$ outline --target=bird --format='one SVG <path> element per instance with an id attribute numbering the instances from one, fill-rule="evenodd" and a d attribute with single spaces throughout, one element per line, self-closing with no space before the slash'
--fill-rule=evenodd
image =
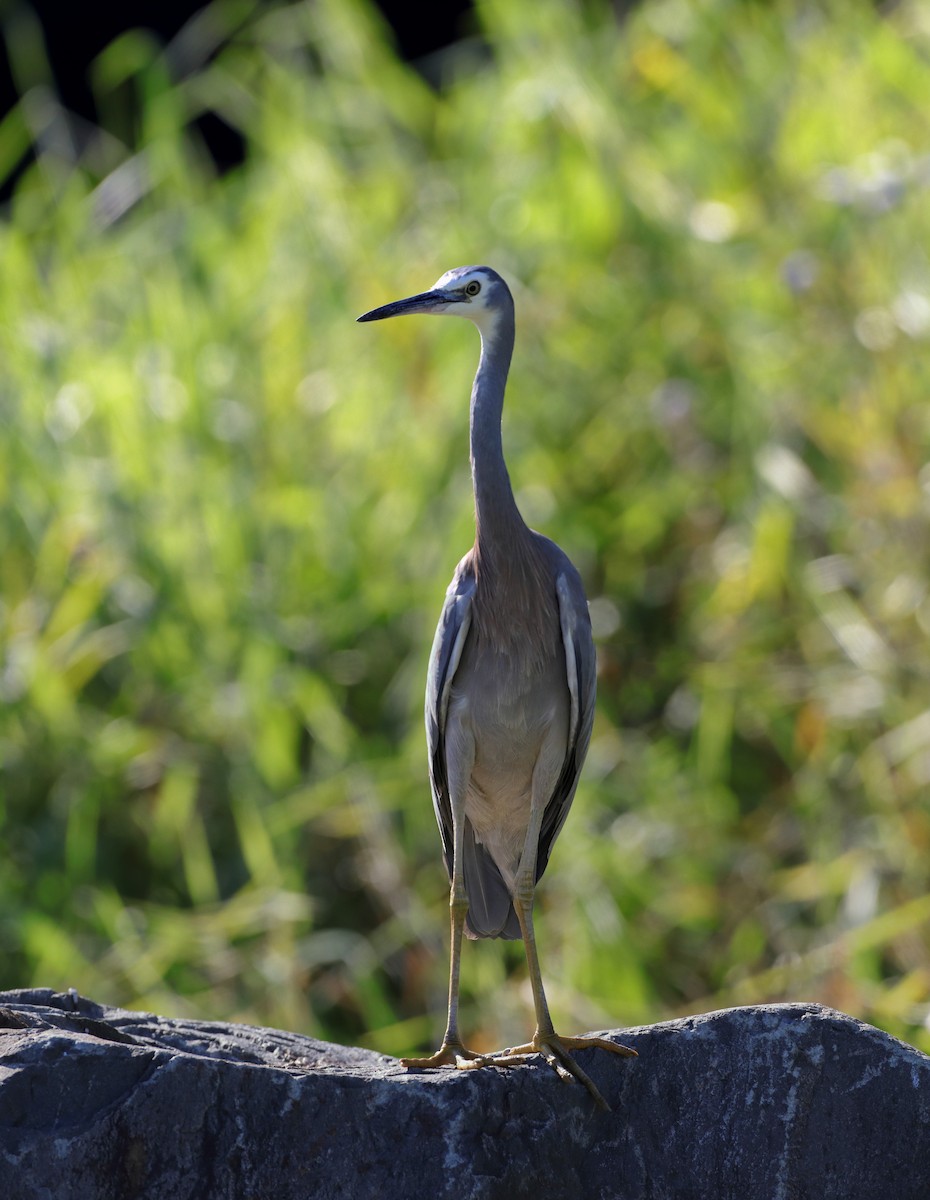
<path id="1" fill-rule="evenodd" d="M 430 785 L 450 887 L 451 943 L 447 1025 L 440 1049 L 428 1057 L 401 1059 L 405 1068 L 512 1066 L 541 1053 L 563 1078 L 580 1081 L 603 1109 L 609 1106 L 572 1052 L 592 1047 L 635 1058 L 634 1050 L 601 1036 L 561 1037 L 555 1032 L 543 985 L 533 923 L 534 892 L 572 803 L 591 737 L 596 695 L 596 658 L 586 598 L 580 575 L 566 554 L 551 540 L 527 526 L 516 504 L 503 452 L 501 425 L 504 396 L 515 340 L 514 301 L 506 281 L 489 266 L 463 266 L 445 272 L 429 290 L 377 307 L 356 319 L 364 323 L 417 313 L 470 319 L 480 334 L 480 356 L 470 398 L 470 454 L 476 529 L 474 545 L 458 563 L 444 601 L 428 664 L 425 709 Z M 471 1051 L 462 1043 L 458 1017 L 462 933 L 469 938 L 523 939 L 537 1026 L 529 1043 L 488 1054 Z"/>

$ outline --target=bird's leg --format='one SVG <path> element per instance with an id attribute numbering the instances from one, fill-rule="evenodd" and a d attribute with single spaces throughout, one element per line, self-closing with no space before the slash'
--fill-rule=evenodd
<path id="1" fill-rule="evenodd" d="M 455 771 L 450 770 L 450 799 L 453 821 L 453 867 L 450 894 L 451 936 L 449 993 L 446 1030 L 439 1050 L 430 1056 L 400 1059 L 403 1067 L 419 1069 L 451 1065 L 456 1066 L 475 1061 L 483 1066 L 482 1057 L 464 1047 L 458 1029 L 458 1014 L 461 950 L 465 919 L 468 909 L 468 900 L 463 873 L 464 814 L 464 799 L 473 759 L 473 743 L 470 744 L 471 753 L 458 760 Z"/>
<path id="2" fill-rule="evenodd" d="M 542 817 L 543 806 L 537 803 L 538 786 L 534 775 L 533 800 L 527 835 L 513 893 L 513 901 L 521 929 L 534 1001 L 537 1026 L 532 1041 L 522 1046 L 511 1048 L 493 1056 L 494 1064 L 505 1065 L 522 1061 L 533 1053 L 541 1053 L 564 1080 L 574 1079 L 583 1084 L 601 1108 L 609 1111 L 609 1107 L 594 1082 L 572 1057 L 570 1051 L 597 1047 L 625 1057 L 636 1057 L 636 1052 L 628 1047 L 597 1036 L 561 1037 L 555 1032 L 545 995 L 535 938 L 533 919 L 536 861 Z"/>
<path id="3" fill-rule="evenodd" d="M 468 910 L 468 902 L 463 881 L 455 877 L 459 872 L 455 872 L 450 894 L 451 930 L 450 979 L 446 1030 L 439 1050 L 432 1055 L 421 1058 L 403 1058 L 400 1063 L 407 1068 L 426 1068 L 447 1065 L 457 1065 L 458 1060 L 476 1060 L 480 1057 L 464 1047 L 458 1029 L 458 1008 L 461 949 L 465 918 Z"/>
<path id="4" fill-rule="evenodd" d="M 514 903 L 523 936 L 536 1016 L 537 1027 L 531 1042 L 505 1051 L 492 1059 L 496 1064 L 505 1065 L 523 1060 L 530 1054 L 541 1053 L 564 1080 L 573 1078 L 584 1085 L 601 1108 L 609 1111 L 609 1107 L 594 1082 L 572 1057 L 570 1051 L 594 1047 L 605 1049 L 625 1057 L 635 1056 L 636 1052 L 621 1044 L 597 1036 L 561 1037 L 554 1030 L 544 990 L 535 939 L 532 914 L 533 886 L 531 882 L 522 888 L 518 885 Z"/>

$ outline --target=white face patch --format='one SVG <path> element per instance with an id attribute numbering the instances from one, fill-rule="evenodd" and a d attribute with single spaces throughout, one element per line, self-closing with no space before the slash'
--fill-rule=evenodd
<path id="1" fill-rule="evenodd" d="M 494 307 L 488 307 L 496 282 L 482 271 L 475 271 L 461 274 L 451 271 L 444 274 L 434 285 L 434 289 L 461 292 L 472 282 L 478 283 L 481 289 L 475 296 L 468 296 L 461 302 L 452 303 L 438 314 L 460 317 L 471 320 L 478 328 L 484 340 L 491 341 L 495 340 L 499 319 L 499 313 Z"/>

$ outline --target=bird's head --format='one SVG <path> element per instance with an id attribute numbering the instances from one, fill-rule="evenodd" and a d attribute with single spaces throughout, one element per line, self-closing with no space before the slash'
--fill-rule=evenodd
<path id="1" fill-rule="evenodd" d="M 499 274 L 487 266 L 466 266 L 447 271 L 428 291 L 392 302 L 368 312 L 356 319 L 361 323 L 412 314 L 449 315 L 467 318 L 477 325 L 483 336 L 493 337 L 498 321 L 503 314 L 513 312 L 513 302 L 508 286 Z"/>

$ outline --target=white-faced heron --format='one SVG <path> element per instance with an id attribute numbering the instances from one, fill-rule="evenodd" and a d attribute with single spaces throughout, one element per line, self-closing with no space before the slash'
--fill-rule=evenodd
<path id="1" fill-rule="evenodd" d="M 635 1051 L 600 1036 L 560 1037 L 554 1030 L 543 987 L 533 928 L 534 891 L 571 805 L 591 736 L 596 692 L 595 653 L 585 595 L 577 571 L 558 545 L 526 527 L 515 502 L 502 450 L 501 419 L 505 387 L 514 344 L 514 304 L 506 282 L 486 265 L 451 269 L 429 291 L 376 308 L 357 319 L 363 322 L 416 313 L 465 317 L 477 326 L 481 339 L 480 359 L 472 391 L 470 414 L 471 460 L 476 517 L 476 543 L 458 565 L 445 599 L 429 662 L 425 707 L 431 788 L 451 889 L 451 964 L 447 1025 L 441 1048 L 430 1057 L 402 1060 L 407 1067 L 511 1065 L 534 1053 L 542 1053 L 563 1077 L 579 1079 L 606 1108 L 598 1089 L 569 1052 L 593 1046 L 630 1057 Z M 465 1049 L 458 1030 L 459 965 L 463 930 L 469 938 L 524 939 L 538 1028 L 529 1044 L 486 1056 Z"/>

